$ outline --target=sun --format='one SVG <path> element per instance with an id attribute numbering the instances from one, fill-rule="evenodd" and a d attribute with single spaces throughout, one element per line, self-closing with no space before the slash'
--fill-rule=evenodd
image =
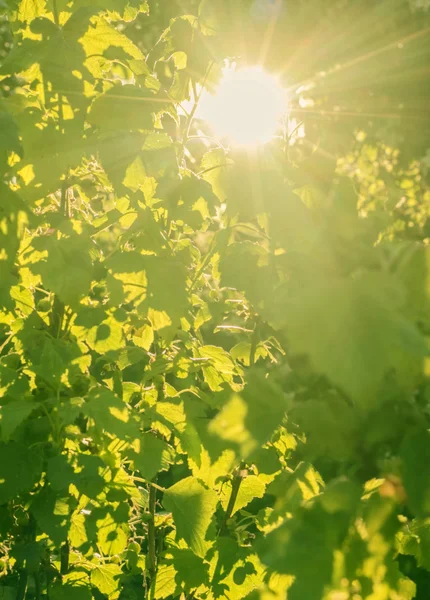
<path id="1" fill-rule="evenodd" d="M 276 134 L 280 126 L 282 118 L 287 113 L 287 100 L 286 93 L 275 76 L 256 66 L 236 69 L 234 65 L 223 70 L 223 76 L 216 93 L 212 95 L 207 92 L 202 95 L 197 116 L 207 122 L 212 130 L 215 137 L 222 139 L 228 139 L 232 144 L 240 146 L 255 146 L 266 143 Z"/>

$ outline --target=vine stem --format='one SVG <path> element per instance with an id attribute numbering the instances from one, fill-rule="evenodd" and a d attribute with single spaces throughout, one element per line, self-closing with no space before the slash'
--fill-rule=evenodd
<path id="1" fill-rule="evenodd" d="M 155 580 L 157 563 L 156 556 L 155 512 L 156 510 L 156 489 L 152 486 L 150 486 L 149 493 L 149 505 L 150 519 L 148 525 L 148 542 L 147 565 L 147 588 L 150 592 L 152 586 Z"/>
<path id="2" fill-rule="evenodd" d="M 255 364 L 256 354 L 259 339 L 259 317 L 256 317 L 255 322 L 254 328 L 251 340 L 250 356 L 249 361 L 250 359 L 250 367 L 251 367 Z"/>
<path id="3" fill-rule="evenodd" d="M 211 62 L 207 69 L 202 83 L 200 92 L 197 92 L 197 88 L 196 84 L 192 79 L 191 83 L 193 90 L 194 101 L 193 106 L 190 112 L 187 117 L 183 132 L 182 141 L 183 151 L 180 162 L 184 162 L 183 161 L 185 154 L 185 147 L 190 135 L 191 126 L 198 108 L 201 97 L 205 88 L 205 85 L 214 64 L 214 62 Z"/>
<path id="4" fill-rule="evenodd" d="M 60 571 L 62 575 L 64 575 L 68 573 L 69 569 L 69 542 L 67 541 L 62 545 L 61 549 L 60 560 Z"/>
<path id="5" fill-rule="evenodd" d="M 0 354 L 1 354 L 3 350 L 7 345 L 13 338 L 15 334 L 14 332 L 9 335 L 0 347 Z"/>
<path id="6" fill-rule="evenodd" d="M 237 498 L 240 488 L 241 484 L 243 480 L 246 476 L 246 468 L 243 461 L 237 469 L 232 482 L 232 487 L 230 496 L 229 500 L 220 529 L 219 534 L 223 534 L 225 530 L 226 525 L 229 519 L 231 518 Z"/>
<path id="7" fill-rule="evenodd" d="M 184 145 L 189 138 L 189 136 L 193 119 L 198 108 L 199 102 L 201 95 L 198 94 L 196 84 L 192 79 L 192 85 L 194 101 L 193 107 L 188 116 L 187 123 L 185 130 L 185 136 Z"/>
<path id="8" fill-rule="evenodd" d="M 53 9 L 54 21 L 57 26 L 60 26 L 59 19 L 59 15 L 57 3 L 57 0 L 53 0 Z"/>
<path id="9" fill-rule="evenodd" d="M 58 102 L 59 122 L 60 130 L 64 129 L 63 128 L 63 122 L 64 118 L 63 111 L 63 99 L 62 94 L 61 92 L 57 92 L 58 96 Z M 60 28 L 59 12 L 58 11 L 57 0 L 53 0 L 53 13 L 55 25 Z"/>
<path id="10" fill-rule="evenodd" d="M 163 487 L 155 483 L 139 477 L 132 476 L 131 479 L 133 479 L 133 481 L 137 481 L 140 482 L 145 483 L 152 488 L 153 488 L 164 493 L 165 491 L 166 493 L 166 488 Z"/>
<path id="11" fill-rule="evenodd" d="M 28 579 L 28 575 L 26 570 L 22 570 L 20 574 L 16 597 L 16 600 L 24 600 L 26 594 Z"/>
<path id="12" fill-rule="evenodd" d="M 41 600 L 41 591 L 40 574 L 39 572 L 35 572 L 33 576 L 35 588 L 35 600 Z"/>

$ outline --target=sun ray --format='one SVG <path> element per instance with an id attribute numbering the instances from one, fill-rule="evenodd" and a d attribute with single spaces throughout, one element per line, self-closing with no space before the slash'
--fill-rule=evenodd
<path id="1" fill-rule="evenodd" d="M 268 56 L 273 39 L 277 23 L 279 18 L 281 5 L 282 5 L 282 0 L 276 0 L 275 5 L 272 13 L 269 18 L 269 21 L 266 28 L 261 46 L 259 59 L 258 64 L 264 66 L 266 62 L 267 56 Z"/>
<path id="2" fill-rule="evenodd" d="M 416 115 L 401 113 L 364 112 L 358 111 L 332 110 L 323 109 L 319 110 L 314 110 L 306 108 L 304 109 L 294 108 L 291 112 L 292 115 L 298 114 L 301 115 L 305 114 L 308 115 L 317 115 L 321 117 L 331 116 L 358 117 L 378 118 L 385 119 L 400 119 L 423 120 L 428 122 L 428 115 L 426 116 Z"/>
<path id="3" fill-rule="evenodd" d="M 336 66 L 322 74 L 318 73 L 311 77 L 295 83 L 286 90 L 290 93 L 302 87 L 317 83 L 322 78 L 326 79 L 334 75 L 337 75 L 342 72 L 368 60 L 407 43 L 420 38 L 426 35 L 430 34 L 430 26 L 424 29 L 407 35 L 377 49 L 367 52 L 367 53 Z M 289 67 L 288 63 L 281 72 L 281 74 L 286 72 Z"/>

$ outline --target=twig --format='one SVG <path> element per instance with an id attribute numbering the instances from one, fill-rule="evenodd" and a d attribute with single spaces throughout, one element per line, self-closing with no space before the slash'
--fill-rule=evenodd
<path id="1" fill-rule="evenodd" d="M 197 176 L 201 177 L 201 176 L 214 170 L 220 169 L 220 168 L 232 166 L 233 165 L 226 163 L 222 163 L 224 164 L 215 165 L 213 166 L 203 170 L 198 173 L 197 172 Z"/>

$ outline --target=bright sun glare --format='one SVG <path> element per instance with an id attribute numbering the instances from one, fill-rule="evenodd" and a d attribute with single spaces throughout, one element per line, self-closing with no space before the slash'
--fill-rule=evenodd
<path id="1" fill-rule="evenodd" d="M 225 69 L 223 77 L 215 95 L 204 93 L 202 97 L 197 116 L 208 122 L 215 136 L 220 139 L 227 138 L 234 144 L 244 146 L 253 146 L 266 143 L 274 136 L 279 128 L 281 119 L 286 112 L 287 102 L 286 93 L 276 78 L 259 67 L 249 67 L 236 70 L 233 66 Z"/>

